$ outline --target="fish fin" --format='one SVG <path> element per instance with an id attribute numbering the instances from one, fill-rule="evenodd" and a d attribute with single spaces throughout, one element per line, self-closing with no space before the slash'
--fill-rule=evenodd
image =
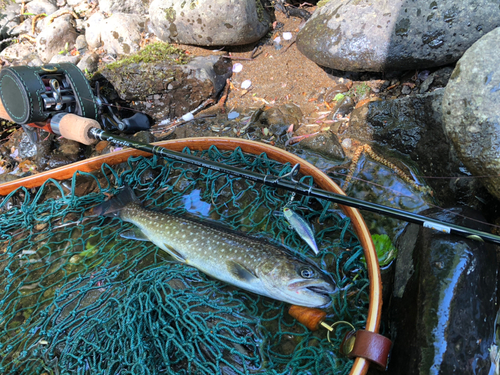
<path id="1" fill-rule="evenodd" d="M 185 257 L 181 254 L 175 249 L 171 246 L 164 243 L 165 251 L 170 254 L 173 258 L 180 262 L 185 263 L 187 262 Z"/>
<path id="2" fill-rule="evenodd" d="M 133 228 L 135 229 L 125 231 L 119 234 L 122 238 L 131 239 L 141 241 L 150 241 L 150 239 L 138 228 Z"/>
<path id="3" fill-rule="evenodd" d="M 252 282 L 254 280 L 258 278 L 255 274 L 246 267 L 242 265 L 239 263 L 232 261 L 228 261 L 227 264 L 228 270 L 233 276 L 242 281 L 248 282 Z"/>
<path id="4" fill-rule="evenodd" d="M 95 215 L 111 217 L 118 217 L 120 212 L 123 208 L 129 204 L 134 203 L 140 204 L 139 200 L 134 193 L 131 187 L 125 184 L 123 190 L 109 200 L 102 203 L 93 208 L 93 214 Z"/>

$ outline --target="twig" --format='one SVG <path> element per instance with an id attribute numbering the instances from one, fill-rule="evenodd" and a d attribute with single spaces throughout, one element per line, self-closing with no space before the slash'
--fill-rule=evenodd
<path id="1" fill-rule="evenodd" d="M 226 79 L 226 85 L 224 89 L 223 95 L 221 97 L 219 101 L 218 106 L 220 109 L 221 113 L 225 113 L 225 103 L 227 99 L 228 93 L 229 92 L 230 80 L 228 79 Z"/>
<path id="2" fill-rule="evenodd" d="M 289 44 L 285 47 L 281 53 L 282 54 L 284 54 L 296 41 L 296 37 L 294 40 L 289 43 L 291 44 Z"/>

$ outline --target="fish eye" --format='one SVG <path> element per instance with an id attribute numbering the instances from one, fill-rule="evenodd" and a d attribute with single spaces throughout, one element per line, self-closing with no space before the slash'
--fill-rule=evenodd
<path id="1" fill-rule="evenodd" d="M 299 270 L 300 276 L 306 279 L 309 279 L 315 276 L 315 273 L 313 269 L 309 267 L 303 267 Z"/>

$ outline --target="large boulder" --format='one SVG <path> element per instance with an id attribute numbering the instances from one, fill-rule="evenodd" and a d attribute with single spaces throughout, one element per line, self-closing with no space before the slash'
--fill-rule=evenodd
<path id="1" fill-rule="evenodd" d="M 270 19 L 259 0 L 241 0 L 237 1 L 229 0 L 154 0 L 151 4 L 149 10 L 151 25 L 156 35 L 163 41 L 205 46 L 224 45 L 241 45 L 255 42 L 261 38 L 269 31 Z"/>
<path id="2" fill-rule="evenodd" d="M 490 370 L 491 364 L 489 351 L 494 348 L 496 329 L 495 319 L 498 308 L 496 304 L 497 280 L 497 264 L 495 248 L 490 244 L 409 224 L 396 243 L 399 252 L 396 264 L 393 293 L 389 308 L 390 322 L 389 326 L 394 344 L 388 371 L 389 375 L 423 375 L 474 374 L 481 375 L 494 374 Z M 481 230 L 489 230 L 485 224 L 478 224 L 476 220 L 485 221 L 481 215 L 469 209 L 459 208 L 452 208 L 438 213 L 434 210 L 421 213 L 436 219 Z"/>
<path id="3" fill-rule="evenodd" d="M 376 71 L 421 69 L 444 65 L 457 61 L 472 44 L 484 35 L 500 25 L 500 10 L 498 2 L 486 0 L 464 0 L 459 2 L 452 0 L 411 0 L 379 1 L 359 0 L 353 1 L 331 0 L 323 6 L 318 8 L 297 36 L 297 46 L 302 53 L 320 65 L 343 71 Z"/>
<path id="4" fill-rule="evenodd" d="M 476 176 L 488 176 L 480 179 L 486 187 L 495 197 L 500 198 L 500 144 L 500 69 L 500 52 L 498 48 L 500 44 L 500 28 L 497 28 L 476 42 L 463 56 L 458 62 L 449 82 L 445 89 L 442 105 L 443 117 L 447 133 L 465 166 Z"/>

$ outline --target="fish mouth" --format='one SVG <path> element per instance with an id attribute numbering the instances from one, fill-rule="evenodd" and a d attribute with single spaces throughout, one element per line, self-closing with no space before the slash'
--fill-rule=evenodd
<path id="1" fill-rule="evenodd" d="M 321 294 L 325 295 L 335 293 L 336 289 L 333 285 L 329 283 L 324 281 L 322 282 L 318 282 L 311 284 L 309 280 L 302 280 L 293 283 L 289 285 L 289 289 L 297 291 L 302 290 L 306 290 L 317 294 Z"/>
<path id="2" fill-rule="evenodd" d="M 325 283 L 325 285 L 314 285 L 306 287 L 308 290 L 318 294 L 330 294 L 337 290 L 330 285 Z"/>

